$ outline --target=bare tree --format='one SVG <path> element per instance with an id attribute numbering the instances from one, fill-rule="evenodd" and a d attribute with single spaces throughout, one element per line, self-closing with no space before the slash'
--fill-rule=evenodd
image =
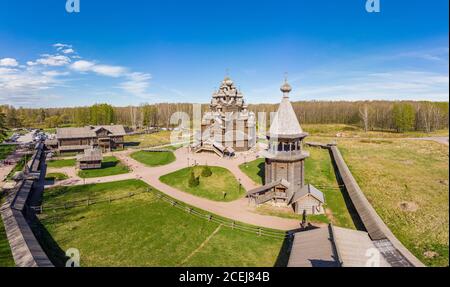
<path id="1" fill-rule="evenodd" d="M 367 132 L 369 128 L 369 110 L 368 105 L 369 104 L 365 103 L 359 109 L 359 114 L 364 126 L 364 131 Z"/>

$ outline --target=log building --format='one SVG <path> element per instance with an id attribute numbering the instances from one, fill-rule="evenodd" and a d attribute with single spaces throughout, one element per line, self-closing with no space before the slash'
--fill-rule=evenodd
<path id="1" fill-rule="evenodd" d="M 57 148 L 60 153 L 71 152 L 84 152 L 85 149 L 98 148 L 103 152 L 110 151 L 114 149 L 123 149 L 124 145 L 124 137 L 126 134 L 124 127 L 121 125 L 103 125 L 101 126 L 91 126 L 72 128 L 58 128 L 56 132 Z"/>

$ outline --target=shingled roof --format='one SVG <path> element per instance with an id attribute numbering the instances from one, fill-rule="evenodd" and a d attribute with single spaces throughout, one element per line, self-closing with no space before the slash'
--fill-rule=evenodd
<path id="1" fill-rule="evenodd" d="M 290 89 L 286 89 L 287 82 L 281 88 L 282 92 L 284 93 L 283 98 L 280 104 L 277 112 L 271 124 L 269 133 L 271 137 L 297 137 L 304 133 L 303 132 L 293 108 L 289 100 L 289 95 Z"/>
<path id="2" fill-rule="evenodd" d="M 65 128 L 57 128 L 56 132 L 57 136 L 57 139 L 86 138 L 93 138 L 97 137 L 96 132 L 101 129 L 105 129 L 109 131 L 111 136 L 122 136 L 127 135 L 123 125 L 103 125 L 101 126 L 91 126 L 81 127 L 71 128 L 73 127 Z"/>
<path id="3" fill-rule="evenodd" d="M 62 139 L 81 138 L 92 138 L 96 137 L 96 133 L 89 127 L 82 127 L 80 128 L 57 128 L 56 132 L 57 136 L 57 139 Z"/>

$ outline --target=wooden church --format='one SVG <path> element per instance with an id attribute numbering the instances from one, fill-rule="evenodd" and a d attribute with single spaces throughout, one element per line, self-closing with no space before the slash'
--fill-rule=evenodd
<path id="1" fill-rule="evenodd" d="M 265 158 L 265 185 L 249 191 L 247 195 L 251 203 L 256 205 L 265 204 L 270 204 L 276 206 L 285 207 L 290 206 L 297 214 L 320 214 L 324 213 L 323 205 L 325 201 L 323 193 L 312 185 L 305 185 L 304 179 L 305 175 L 304 166 L 305 159 L 309 157 L 309 153 L 303 150 L 303 139 L 309 135 L 303 132 L 289 99 L 289 94 L 293 88 L 286 81 L 282 86 L 283 97 L 276 114 L 272 122 L 267 138 L 269 143 L 268 149 L 261 153 Z"/>

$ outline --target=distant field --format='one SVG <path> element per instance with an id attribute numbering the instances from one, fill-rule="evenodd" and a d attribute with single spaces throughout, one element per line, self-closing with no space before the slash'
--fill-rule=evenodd
<path id="1" fill-rule="evenodd" d="M 169 144 L 170 142 L 170 136 L 171 132 L 169 131 L 161 131 L 156 133 L 150 134 L 137 135 L 125 136 L 124 140 L 127 146 L 131 147 L 135 146 L 136 147 L 152 147 Z"/>
<path id="2" fill-rule="evenodd" d="M 50 205 L 97 196 L 113 196 L 132 192 L 139 193 L 130 199 L 126 199 L 84 207 L 49 212 L 40 216 L 42 227 L 49 232 L 41 232 L 40 241 L 54 263 L 61 266 L 64 261 L 64 250 L 75 247 L 81 251 L 81 266 L 243 266 L 275 266 L 282 246 L 282 240 L 231 229 L 189 214 L 157 198 L 154 191 L 150 193 L 146 192 L 148 186 L 141 181 L 135 180 L 126 181 L 91 185 L 55 188 L 47 190 L 44 195 L 44 204 Z"/>
<path id="3" fill-rule="evenodd" d="M 230 171 L 224 168 L 220 167 L 211 166 L 212 175 L 209 177 L 205 177 L 201 176 L 201 172 L 204 166 L 198 166 L 194 168 L 185 168 L 166 175 L 161 176 L 160 180 L 165 183 L 180 190 L 202 197 L 217 201 L 232 201 L 244 196 L 245 192 L 244 187 L 240 187 L 238 181 Z M 192 169 L 194 171 L 196 176 L 200 176 L 200 182 L 199 186 L 193 187 L 189 187 L 188 183 Z"/>
<path id="4" fill-rule="evenodd" d="M 152 167 L 164 165 L 168 164 L 176 160 L 174 153 L 173 155 L 173 152 L 156 152 L 142 151 L 138 151 L 133 153 L 130 156 L 134 159 L 148 166 Z"/>
<path id="5" fill-rule="evenodd" d="M 16 146 L 12 145 L 0 145 L 0 160 L 3 160 L 15 150 Z"/>
<path id="6" fill-rule="evenodd" d="M 335 137 L 338 133 L 342 137 L 350 137 L 393 138 L 418 137 L 443 136 L 449 136 L 449 129 L 435 131 L 430 133 L 412 131 L 410 132 L 398 133 L 394 131 L 377 131 L 379 130 L 365 132 L 361 127 L 349 125 L 339 124 L 303 124 L 302 127 L 304 131 L 309 133 L 313 137 Z"/>
<path id="7" fill-rule="evenodd" d="M 80 170 L 77 175 L 81 177 L 82 178 L 92 178 L 108 176 L 123 174 L 130 172 L 129 168 L 118 160 L 116 157 L 112 156 L 107 156 L 109 157 L 103 157 L 102 163 L 102 167 L 99 169 Z"/>
<path id="8" fill-rule="evenodd" d="M 367 197 L 379 214 L 403 244 L 428 266 L 445 266 L 449 264 L 448 258 L 449 246 L 449 159 L 448 146 L 433 142 L 392 139 L 388 141 L 379 141 L 349 140 L 339 139 L 338 144 L 346 162 Z"/>
<path id="9" fill-rule="evenodd" d="M 321 222 L 326 223 L 331 222 L 337 226 L 345 227 L 354 229 L 355 225 L 349 212 L 345 201 L 336 179 L 332 163 L 328 151 L 317 148 L 309 148 L 310 157 L 305 160 L 305 182 L 315 186 L 324 193 L 326 202 L 325 207 L 328 215 L 310 216 L 307 219 L 312 222 Z M 257 159 L 255 161 L 240 165 L 240 169 L 258 184 L 262 184 L 264 175 L 264 159 Z M 282 217 L 300 219 L 302 215 L 298 215 L 289 210 L 285 210 L 264 205 L 257 208 L 257 212 L 264 214 Z"/>

